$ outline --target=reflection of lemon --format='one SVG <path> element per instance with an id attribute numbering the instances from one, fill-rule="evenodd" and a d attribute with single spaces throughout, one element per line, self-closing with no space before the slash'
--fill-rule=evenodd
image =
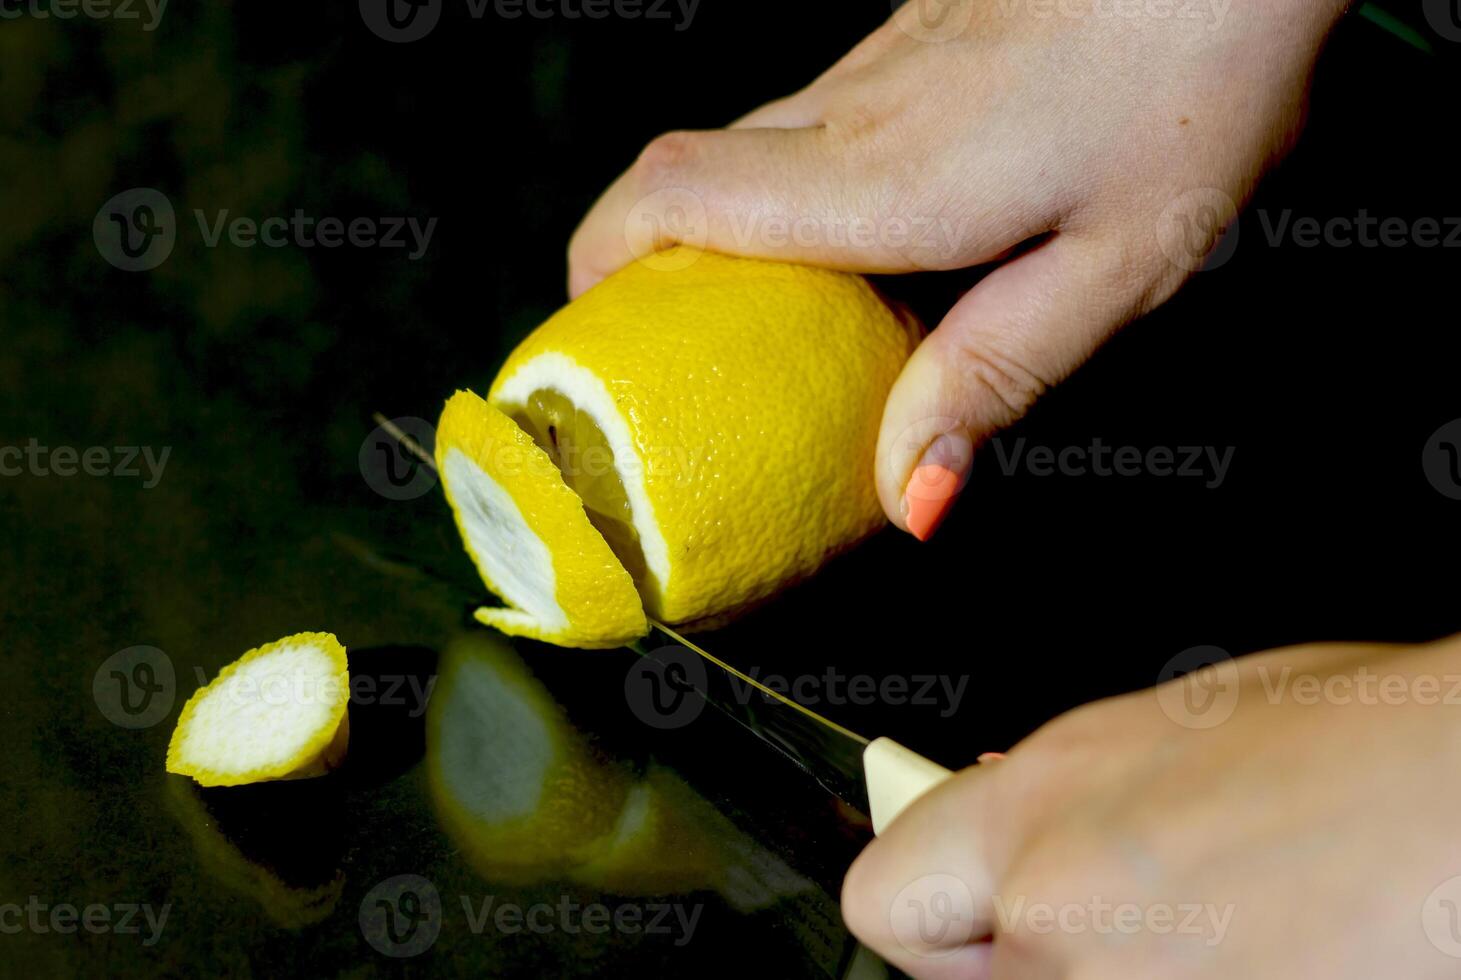
<path id="1" fill-rule="evenodd" d="M 195 692 L 184 707 L 170 741 L 166 766 L 168 772 L 190 776 L 203 786 L 224 786 L 321 775 L 340 764 L 347 748 L 349 683 L 346 651 L 331 633 L 300 633 L 251 650 L 226 668 L 209 684 Z"/>
<path id="2" fill-rule="evenodd" d="M 459 392 L 449 400 L 439 422 L 436 444 L 437 464 L 462 537 L 486 584 L 515 608 L 480 609 L 477 618 L 502 630 L 568 646 L 616 646 L 646 632 L 647 624 L 631 578 L 585 515 L 583 503 L 567 486 L 548 456 L 510 419 L 470 392 Z"/>
<path id="3" fill-rule="evenodd" d="M 607 847 L 600 856 L 572 871 L 572 879 L 604 890 L 627 895 L 671 894 L 712 887 L 717 883 L 725 859 L 717 845 L 717 835 L 695 816 L 709 806 L 669 771 L 656 765 L 632 788 Z"/>
<path id="4" fill-rule="evenodd" d="M 231 888 L 255 898 L 268 917 L 285 928 L 296 929 L 322 922 L 331 915 L 344 889 L 345 876 L 337 867 L 326 880 L 307 886 L 287 884 L 278 874 L 247 856 L 222 831 L 199 797 L 197 788 L 183 781 L 171 781 L 169 792 L 170 806 L 192 839 L 202 866 Z"/>
<path id="5" fill-rule="evenodd" d="M 480 633 L 446 650 L 441 677 L 429 704 L 427 724 L 427 771 L 432 794 L 447 830 L 482 874 L 514 880 L 553 876 L 592 859 L 608 847 L 628 792 L 629 774 L 597 757 L 517 655 L 491 634 Z"/>
<path id="6" fill-rule="evenodd" d="M 687 264 L 631 265 L 592 289 L 544 323 L 513 352 L 492 387 L 488 398 L 541 446 L 636 583 L 648 614 L 671 623 L 706 626 L 811 573 L 828 557 L 883 525 L 873 480 L 875 446 L 883 402 L 919 334 L 915 322 L 889 308 L 862 277 L 783 264 L 683 251 Z M 484 488 L 477 541 L 466 535 L 475 556 L 489 551 L 527 571 L 544 564 L 543 548 L 558 560 L 560 548 L 537 526 L 537 541 L 524 542 L 519 519 Z M 572 632 L 489 576 L 489 585 L 521 613 L 497 613 L 494 626 L 541 637 Z M 481 477 L 461 467 L 442 476 L 462 522 L 460 499 Z M 507 494 L 518 509 L 526 507 L 522 494 L 547 492 L 549 480 Z M 580 550 L 581 523 L 575 517 L 569 543 Z M 558 580 L 560 606 L 570 583 Z"/>

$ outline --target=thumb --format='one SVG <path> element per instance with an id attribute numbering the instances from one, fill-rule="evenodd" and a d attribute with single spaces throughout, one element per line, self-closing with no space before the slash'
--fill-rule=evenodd
<path id="1" fill-rule="evenodd" d="M 1000 768 L 981 765 L 960 772 L 912 804 L 863 850 L 846 874 L 841 897 L 844 919 L 850 931 L 863 943 L 910 976 L 932 980 L 988 977 L 998 913 L 994 901 L 1006 833 L 999 800 L 1007 793 L 996 788 Z"/>
<path id="2" fill-rule="evenodd" d="M 1142 291 L 1124 288 L 1119 249 L 1059 233 L 1031 251 L 999 267 L 963 296 L 909 359 L 888 398 L 880 430 L 876 472 L 879 496 L 891 521 L 925 541 L 944 519 L 968 478 L 975 450 L 998 430 L 1021 418 L 1047 387 L 1072 373 L 1104 340 L 1139 311 Z"/>

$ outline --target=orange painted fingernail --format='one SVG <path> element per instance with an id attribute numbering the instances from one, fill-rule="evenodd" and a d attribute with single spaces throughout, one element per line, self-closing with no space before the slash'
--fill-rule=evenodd
<path id="1" fill-rule="evenodd" d="M 971 442 L 963 433 L 947 433 L 938 437 L 925 451 L 905 488 L 906 528 L 920 541 L 927 541 L 947 515 L 962 487 L 972 461 Z"/>
<path id="2" fill-rule="evenodd" d="M 977 763 L 982 764 L 1001 760 L 1006 758 L 1006 754 L 999 752 L 986 752 L 979 755 L 976 760 Z"/>

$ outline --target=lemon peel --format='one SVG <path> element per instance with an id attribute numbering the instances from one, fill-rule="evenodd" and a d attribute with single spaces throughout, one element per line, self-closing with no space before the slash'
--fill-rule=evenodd
<path id="1" fill-rule="evenodd" d="M 348 744 L 349 677 L 346 650 L 331 633 L 307 632 L 285 637 L 251 650 L 223 669 L 213 681 L 196 691 L 184 706 L 170 740 L 166 764 L 167 772 L 188 776 L 203 786 L 231 786 L 271 780 L 307 778 L 324 774 L 342 763 Z"/>
<path id="2" fill-rule="evenodd" d="M 564 645 L 590 648 L 618 646 L 645 634 L 649 628 L 631 578 L 585 513 L 582 500 L 569 489 L 551 460 L 516 423 L 471 391 L 458 391 L 447 403 L 437 427 L 436 459 L 441 481 L 463 540 L 487 587 L 510 604 L 508 608 L 479 608 L 476 619 L 507 633 Z"/>

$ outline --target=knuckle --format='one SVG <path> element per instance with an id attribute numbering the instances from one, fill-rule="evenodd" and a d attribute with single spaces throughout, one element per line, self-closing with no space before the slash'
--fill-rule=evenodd
<path id="1" fill-rule="evenodd" d="M 637 172 L 651 180 L 680 172 L 693 160 L 697 153 L 701 140 L 699 134 L 687 131 L 671 131 L 656 137 L 641 151 L 634 168 Z"/>
<path id="2" fill-rule="evenodd" d="M 966 332 L 949 338 L 947 351 L 964 383 L 975 387 L 988 397 L 980 401 L 992 406 L 989 410 L 991 417 L 983 420 L 991 428 L 1004 427 L 1023 417 L 1049 386 L 1048 382 L 1018 359 L 999 350 L 984 337 Z"/>

